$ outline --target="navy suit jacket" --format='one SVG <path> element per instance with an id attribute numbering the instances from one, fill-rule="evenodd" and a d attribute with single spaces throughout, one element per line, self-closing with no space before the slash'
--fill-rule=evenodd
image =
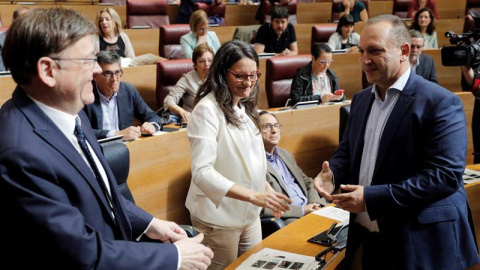
<path id="1" fill-rule="evenodd" d="M 419 64 L 416 68 L 415 73 L 432 82 L 438 83 L 435 66 L 433 58 L 428 55 L 422 54 L 421 53 L 419 60 Z"/>
<path id="2" fill-rule="evenodd" d="M 1 226 L 3 233 L 2 243 L 6 247 L 2 255 L 5 259 L 20 255 L 27 255 L 22 259 L 15 261 L 15 268 L 20 269 L 154 269 L 177 269 L 178 255 L 176 248 L 172 244 L 144 243 L 120 240 L 121 239 L 105 197 L 93 173 L 76 149 L 53 122 L 25 93 L 21 88 L 17 87 L 12 98 L 3 105 L 0 111 L 0 204 L 0 210 L 4 218 Z M 127 223 L 127 235 L 132 239 L 139 237 L 150 223 L 153 217 L 120 195 L 115 179 L 103 156 L 85 115 L 79 112 L 86 138 L 105 169 L 110 185 L 112 197 L 120 202 L 119 213 L 125 216 Z"/>
<path id="3" fill-rule="evenodd" d="M 466 121 L 462 103 L 458 97 L 449 91 L 412 73 L 394 108 L 384 128 L 379 147 L 371 185 L 364 188 L 366 208 L 370 219 L 378 222 L 380 232 L 388 246 L 377 247 L 388 250 L 391 264 L 381 269 L 462 269 L 479 262 L 473 224 L 462 177 L 465 166 L 467 144 Z M 353 96 L 350 114 L 344 135 L 330 162 L 337 188 L 340 184 L 358 184 L 361 159 L 364 145 L 364 137 L 366 124 L 374 98 L 371 86 Z M 347 249 L 352 242 L 356 235 L 349 235 Z M 350 222 L 354 222 L 355 215 L 351 214 Z"/>
<path id="4" fill-rule="evenodd" d="M 162 126 L 162 120 L 143 100 L 138 92 L 133 85 L 125 82 L 121 82 L 117 94 L 119 130 L 122 130 L 131 126 L 132 126 L 133 116 L 142 122 L 155 122 Z M 95 133 L 97 139 L 105 138 L 109 130 L 103 130 L 103 113 L 99 96 L 99 91 L 94 82 L 94 89 L 95 101 L 91 104 L 85 106 L 83 110 L 86 114 Z"/>

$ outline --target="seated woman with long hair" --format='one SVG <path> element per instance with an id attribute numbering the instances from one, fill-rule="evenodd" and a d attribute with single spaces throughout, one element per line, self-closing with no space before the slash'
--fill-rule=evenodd
<path id="1" fill-rule="evenodd" d="M 437 34 L 435 30 L 435 18 L 432 10 L 428 8 L 423 8 L 418 10 L 415 15 L 412 23 L 409 29 L 414 29 L 419 31 L 423 34 L 425 43 L 424 44 L 424 49 L 438 49 L 438 43 Z"/>
<path id="2" fill-rule="evenodd" d="M 106 50 L 113 50 L 117 52 L 121 57 L 134 58 L 135 56 L 134 50 L 130 40 L 126 33 L 122 32 L 122 24 L 119 14 L 112 8 L 108 7 L 100 10 L 97 15 L 95 21 L 98 28 L 98 35 L 94 45 L 96 52 Z"/>

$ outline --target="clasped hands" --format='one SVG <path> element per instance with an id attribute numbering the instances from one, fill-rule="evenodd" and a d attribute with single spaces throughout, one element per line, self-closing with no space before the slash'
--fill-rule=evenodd
<path id="1" fill-rule="evenodd" d="M 131 126 L 119 131 L 115 132 L 115 135 L 123 135 L 123 136 L 122 140 L 127 141 L 135 140 L 140 137 L 142 133 L 150 135 L 152 135 L 156 130 L 155 126 L 152 123 L 146 122 L 141 125 L 143 126 Z"/>
<path id="2" fill-rule="evenodd" d="M 334 190 L 333 177 L 333 173 L 329 167 L 328 161 L 325 161 L 322 165 L 322 170 L 317 176 L 314 180 L 314 186 L 315 188 L 321 196 L 345 210 L 352 213 L 357 213 L 365 211 L 364 187 L 359 185 L 341 185 L 340 188 L 345 192 L 338 194 L 332 194 Z"/>

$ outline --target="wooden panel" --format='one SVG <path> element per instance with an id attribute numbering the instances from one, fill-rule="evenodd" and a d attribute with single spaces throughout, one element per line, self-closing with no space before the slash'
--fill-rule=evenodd
<path id="1" fill-rule="evenodd" d="M 255 25 L 259 23 L 254 17 L 258 8 L 258 5 L 226 5 L 225 16 L 225 21 L 228 26 L 238 26 Z"/>
<path id="2" fill-rule="evenodd" d="M 179 9 L 179 5 L 175 4 L 170 4 L 169 2 L 168 6 L 168 10 L 167 10 L 169 18 L 170 24 L 174 24 L 177 16 L 178 14 Z"/>
<path id="3" fill-rule="evenodd" d="M 369 18 L 384 14 L 392 14 L 393 12 L 393 1 L 370 1 L 369 4 Z"/>
<path id="4" fill-rule="evenodd" d="M 114 9 L 119 15 L 123 25 L 124 27 L 126 24 L 127 19 L 126 10 L 126 6 L 122 5 L 107 5 L 109 6 L 101 5 L 61 5 L 63 8 L 74 9 L 81 13 L 95 23 L 95 20 L 98 12 L 102 9 L 106 7 L 109 7 Z"/>
<path id="5" fill-rule="evenodd" d="M 325 23 L 330 22 L 331 18 L 332 3 L 322 2 L 317 3 L 297 3 L 297 20 L 299 24 L 304 24 Z"/>
<path id="6" fill-rule="evenodd" d="M 62 3 L 62 5 L 47 4 L 43 5 L 22 5 L 20 6 L 25 6 L 31 9 L 36 8 L 49 8 L 53 7 L 58 6 L 68 9 L 72 9 L 76 10 L 84 15 L 93 22 L 95 22 L 96 14 L 97 16 L 98 11 L 105 7 L 101 5 L 70 5 Z M 12 21 L 13 11 L 17 9 L 19 5 L 0 5 L 0 14 L 2 18 L 2 22 L 4 26 L 10 26 Z M 119 15 L 121 19 L 124 26 L 126 22 L 126 6 L 111 5 L 113 6 L 107 6 L 116 10 Z"/>
<path id="7" fill-rule="evenodd" d="M 142 66 L 129 67 L 124 69 L 124 73 L 121 80 L 130 83 L 136 87 L 143 99 L 152 110 L 157 110 L 156 99 L 156 65 L 146 65 Z"/>
<path id="8" fill-rule="evenodd" d="M 360 53 L 345 53 L 343 54 L 334 54 L 333 57 L 334 62 L 332 63 L 331 68 L 337 74 L 339 81 L 339 86 L 345 90 L 345 94 L 347 99 L 351 99 L 356 92 L 362 90 L 362 70 L 359 62 L 360 58 Z"/>
<path id="9" fill-rule="evenodd" d="M 218 27 L 211 27 L 210 30 L 211 31 L 215 32 L 217 35 L 221 44 L 223 44 L 227 42 L 232 40 L 236 26 L 220 26 Z"/>
<path id="10" fill-rule="evenodd" d="M 439 14 L 440 19 L 452 19 L 463 18 L 465 13 L 466 5 L 466 0 L 436 0 L 437 9 Z"/>
<path id="11" fill-rule="evenodd" d="M 462 33 L 463 29 L 464 21 L 463 17 L 462 19 L 444 19 L 436 20 L 436 30 L 439 48 L 443 45 L 446 46 L 451 46 L 449 39 L 444 36 L 445 32 L 450 31 L 452 31 L 456 33 Z"/>
<path id="12" fill-rule="evenodd" d="M 311 54 L 311 36 L 312 26 L 315 24 L 296 24 L 298 25 L 294 25 L 297 41 L 298 49 L 299 50 L 298 54 Z"/>
<path id="13" fill-rule="evenodd" d="M 5 26 L 9 27 L 11 25 L 13 16 L 13 12 L 21 6 L 24 6 L 30 9 L 37 8 L 50 8 L 55 6 L 53 4 L 39 5 L 18 5 L 14 4 L 16 5 L 1 5 L 0 8 L 0 13 L 2 20 L 2 25 Z"/>
<path id="14" fill-rule="evenodd" d="M 11 76 L 7 76 L 3 77 L 0 77 L 0 106 L 2 106 L 7 100 L 11 98 L 12 94 L 15 89 L 17 85 Z"/>
<path id="15" fill-rule="evenodd" d="M 440 85 L 444 87 L 453 92 L 457 92 L 462 91 L 461 86 L 461 71 L 460 67 L 451 67 L 443 66 L 441 60 L 441 50 L 437 49 L 430 50 L 423 50 L 422 53 L 430 56 L 434 59 L 436 72 L 438 81 Z"/>
<path id="16" fill-rule="evenodd" d="M 260 65 L 259 69 L 262 74 L 262 75 L 259 80 L 259 91 L 260 89 L 259 103 L 258 107 L 261 109 L 268 109 L 268 103 L 266 95 L 265 87 L 266 69 L 266 58 L 261 58 L 259 59 Z"/>
<path id="17" fill-rule="evenodd" d="M 134 49 L 136 57 L 137 56 L 150 53 L 150 54 L 159 55 L 159 28 L 152 28 L 150 29 L 124 29 L 125 32 L 129 37 L 132 43 Z"/>

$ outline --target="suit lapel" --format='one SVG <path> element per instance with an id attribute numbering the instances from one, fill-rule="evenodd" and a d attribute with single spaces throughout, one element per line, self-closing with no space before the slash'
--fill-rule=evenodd
<path id="1" fill-rule="evenodd" d="M 97 125 L 96 129 L 103 130 L 103 113 L 100 100 L 99 91 L 96 82 L 94 81 L 93 83 L 94 87 L 94 91 L 93 91 L 95 98 L 93 105 L 95 105 L 93 107 L 95 112 L 95 116 L 97 121 Z"/>
<path id="2" fill-rule="evenodd" d="M 93 173 L 76 149 L 71 143 L 63 134 L 53 122 L 31 99 L 27 97 L 23 90 L 17 88 L 13 95 L 13 101 L 17 104 L 19 108 L 25 115 L 34 128 L 34 132 L 48 144 L 57 151 L 82 175 L 84 179 L 92 189 L 101 202 L 100 204 L 104 207 L 106 211 L 110 211 L 110 208 L 102 191 Z M 81 121 L 88 121 L 85 117 Z M 113 217 L 109 215 L 113 222 Z"/>
<path id="3" fill-rule="evenodd" d="M 127 91 L 123 90 L 122 91 L 123 85 L 124 84 L 120 83 L 119 90 L 117 93 L 117 106 L 119 126 L 119 130 L 122 130 L 128 127 L 130 124 L 129 116 L 123 113 L 129 107 L 128 102 Z"/>
<path id="4" fill-rule="evenodd" d="M 276 180 L 283 190 L 285 194 L 288 194 L 286 187 L 281 177 L 274 169 L 270 163 L 271 162 L 267 162 L 267 171 L 272 177 L 276 179 Z"/>
<path id="5" fill-rule="evenodd" d="M 374 179 L 379 167 L 381 162 L 389 147 L 406 113 L 415 99 L 414 95 L 416 92 L 416 81 L 419 76 L 412 73 L 404 88 L 400 93 L 399 97 L 388 119 L 383 131 L 378 150 L 378 153 L 376 161 L 375 168 L 372 179 Z"/>

